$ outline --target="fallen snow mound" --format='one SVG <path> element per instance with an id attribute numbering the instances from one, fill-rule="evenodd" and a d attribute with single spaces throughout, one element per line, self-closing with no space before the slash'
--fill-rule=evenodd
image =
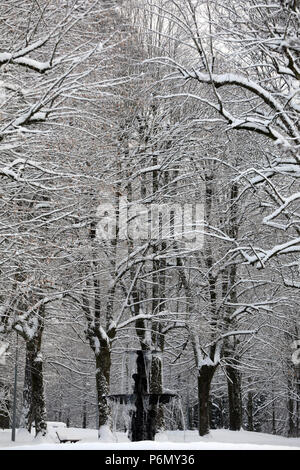
<path id="1" fill-rule="evenodd" d="M 208 436 L 200 437 L 196 431 L 165 431 L 156 435 L 155 441 L 130 442 L 125 433 L 118 432 L 111 435 L 111 439 L 109 442 L 107 432 L 105 435 L 105 440 L 98 439 L 98 431 L 94 429 L 67 428 L 63 425 L 48 423 L 48 433 L 46 437 L 37 439 L 32 435 L 25 433 L 21 430 L 17 431 L 15 443 L 11 442 L 11 430 L 0 431 L 0 449 L 13 450 L 126 450 L 134 449 L 139 450 L 174 450 L 178 449 L 183 450 L 300 450 L 300 438 L 289 438 L 267 434 L 245 431 L 212 430 Z M 81 439 L 77 443 L 59 443 L 56 433 L 62 438 L 73 439 Z"/>

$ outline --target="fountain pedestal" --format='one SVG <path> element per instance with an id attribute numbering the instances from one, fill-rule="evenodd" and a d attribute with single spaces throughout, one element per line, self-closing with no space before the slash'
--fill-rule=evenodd
<path id="1" fill-rule="evenodd" d="M 140 350 L 137 353 L 137 372 L 132 376 L 134 380 L 134 387 L 133 394 L 125 394 L 109 395 L 108 398 L 121 404 L 133 404 L 135 408 L 132 412 L 131 421 L 130 434 L 129 434 L 131 441 L 154 440 L 156 432 L 156 419 L 158 407 L 159 404 L 165 404 L 178 395 L 170 393 L 155 394 L 147 392 L 148 385 L 145 361 L 144 352 Z"/>

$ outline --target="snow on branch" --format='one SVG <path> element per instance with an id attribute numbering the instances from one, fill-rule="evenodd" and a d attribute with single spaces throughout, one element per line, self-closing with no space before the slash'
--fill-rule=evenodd
<path id="1" fill-rule="evenodd" d="M 296 253 L 300 252 L 300 239 L 299 237 L 282 244 L 276 245 L 269 250 L 265 251 L 259 249 L 259 253 L 255 252 L 252 256 L 248 255 L 244 248 L 239 248 L 242 254 L 246 260 L 246 264 L 252 265 L 256 264 L 258 269 L 264 268 L 264 263 L 276 256 L 285 254 Z M 254 251 L 253 247 L 250 247 L 251 250 Z"/>

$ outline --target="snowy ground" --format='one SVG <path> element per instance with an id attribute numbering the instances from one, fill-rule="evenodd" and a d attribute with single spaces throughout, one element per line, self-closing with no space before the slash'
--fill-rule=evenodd
<path id="1" fill-rule="evenodd" d="M 0 450 L 118 450 L 219 450 L 300 450 L 300 438 L 288 438 L 266 434 L 243 431 L 237 432 L 225 430 L 212 430 L 209 436 L 200 438 L 197 431 L 168 431 L 158 434 L 155 441 L 130 442 L 124 433 L 114 433 L 114 443 L 111 439 L 104 442 L 100 442 L 97 437 L 97 431 L 92 429 L 85 429 L 60 427 L 56 428 L 49 426 L 49 435 L 43 439 L 36 439 L 28 433 L 21 431 L 17 431 L 15 444 L 11 442 L 11 430 L 0 431 Z M 56 430 L 61 438 L 68 437 L 66 438 L 82 439 L 77 443 L 70 443 L 60 444 L 56 435 Z"/>

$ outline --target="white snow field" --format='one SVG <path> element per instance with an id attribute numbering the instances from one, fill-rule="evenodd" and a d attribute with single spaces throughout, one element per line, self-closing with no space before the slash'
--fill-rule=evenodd
<path id="1" fill-rule="evenodd" d="M 236 432 L 222 429 L 218 430 L 212 430 L 208 436 L 200 438 L 197 431 L 167 431 L 157 434 L 155 441 L 130 442 L 125 433 L 117 432 L 101 441 L 98 440 L 98 434 L 96 429 L 66 428 L 62 422 L 60 426 L 48 424 L 48 436 L 44 438 L 36 438 L 23 430 L 17 431 L 15 443 L 11 442 L 11 430 L 4 430 L 0 431 L 0 450 L 115 450 L 227 450 L 300 450 L 300 438 L 289 438 L 260 433 L 245 431 Z M 56 433 L 57 431 L 61 439 L 81 439 L 76 443 L 59 443 Z"/>

